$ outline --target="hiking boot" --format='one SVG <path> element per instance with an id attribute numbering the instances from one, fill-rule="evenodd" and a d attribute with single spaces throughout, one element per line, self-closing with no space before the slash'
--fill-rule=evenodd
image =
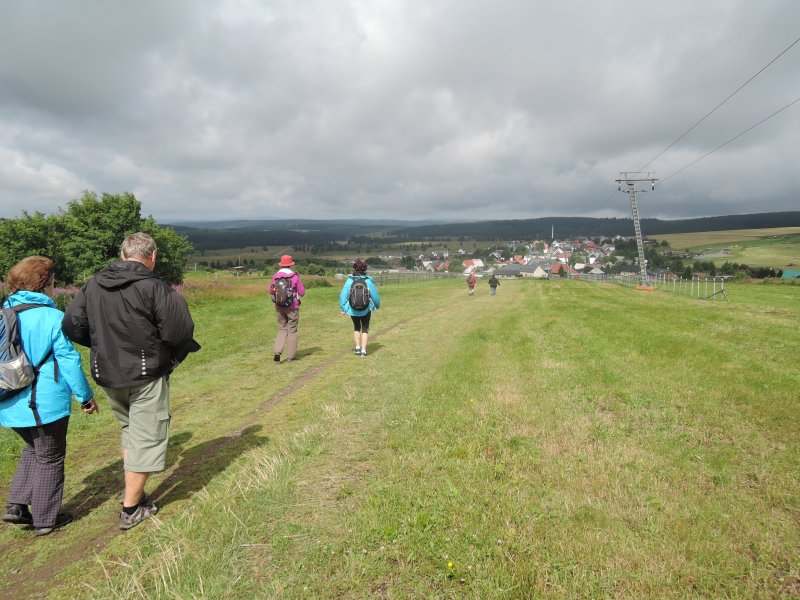
<path id="1" fill-rule="evenodd" d="M 124 510 L 120 511 L 119 524 L 119 528 L 123 530 L 127 530 L 132 528 L 140 523 L 144 520 L 154 515 L 158 510 L 157 506 L 153 503 L 146 505 L 139 505 L 134 513 L 129 516 Z"/>
<path id="2" fill-rule="evenodd" d="M 26 505 L 11 503 L 7 505 L 5 514 L 2 518 L 3 521 L 13 524 L 26 525 L 32 525 L 33 522 L 31 513 Z"/>
<path id="3" fill-rule="evenodd" d="M 53 526 L 36 528 L 35 533 L 36 536 L 44 536 L 49 534 L 53 532 L 53 531 L 70 523 L 73 519 L 72 515 L 68 513 L 58 513 L 56 518 L 56 522 Z"/>
<path id="4" fill-rule="evenodd" d="M 281 354 L 279 353 L 275 353 L 273 358 L 274 362 L 279 363 L 280 361 Z"/>

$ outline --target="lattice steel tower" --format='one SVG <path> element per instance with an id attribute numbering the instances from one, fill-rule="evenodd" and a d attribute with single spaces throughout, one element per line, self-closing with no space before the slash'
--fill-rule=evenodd
<path id="1" fill-rule="evenodd" d="M 641 192 L 654 191 L 656 179 L 653 172 L 620 172 L 620 179 L 615 180 L 619 185 L 619 190 L 630 195 L 632 215 L 634 224 L 640 267 L 640 285 L 646 285 L 647 281 L 647 272 L 640 223 L 636 198 L 636 193 Z"/>

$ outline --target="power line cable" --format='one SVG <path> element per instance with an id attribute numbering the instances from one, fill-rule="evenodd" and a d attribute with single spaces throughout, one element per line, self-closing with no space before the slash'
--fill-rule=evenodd
<path id="1" fill-rule="evenodd" d="M 694 124 L 659 153 L 639 170 L 643 171 L 651 164 L 687 135 L 712 114 L 746 86 L 794 46 L 800 42 L 800 37 L 791 44 L 768 63 L 732 93 L 709 112 Z"/>
<path id="2" fill-rule="evenodd" d="M 724 142 L 712 150 L 676 171 L 661 180 L 662 184 L 674 176 L 688 168 L 712 154 L 718 150 L 742 136 L 793 105 L 800 101 L 800 97 L 799 97 L 788 104 L 735 136 Z"/>
<path id="3" fill-rule="evenodd" d="M 687 135 L 763 72 L 793 47 L 800 42 L 800 38 L 798 38 L 788 46 L 768 63 L 746 81 L 721 102 L 684 132 L 641 168 L 638 170 L 643 171 Z M 667 177 L 660 180 L 662 184 L 670 178 L 710 155 L 779 113 L 800 100 L 799 98 L 756 124 L 725 142 L 706 154 L 671 174 Z M 615 193 L 612 191 L 606 199 L 602 202 L 600 209 L 605 208 Z"/>

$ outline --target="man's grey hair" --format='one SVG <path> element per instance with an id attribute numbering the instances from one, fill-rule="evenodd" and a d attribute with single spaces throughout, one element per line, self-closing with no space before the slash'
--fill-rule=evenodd
<path id="1" fill-rule="evenodd" d="M 157 248 L 155 241 L 150 235 L 142 232 L 137 232 L 126 237 L 121 246 L 121 251 L 125 258 L 149 259 Z"/>

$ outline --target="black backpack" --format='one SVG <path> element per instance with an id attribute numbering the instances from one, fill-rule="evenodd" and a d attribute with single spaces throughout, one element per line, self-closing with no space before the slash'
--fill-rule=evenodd
<path id="1" fill-rule="evenodd" d="M 295 294 L 292 285 L 292 277 L 282 277 L 277 279 L 273 286 L 273 290 L 271 294 L 271 299 L 277 306 L 284 307 L 290 307 L 294 300 Z"/>
<path id="2" fill-rule="evenodd" d="M 365 279 L 361 277 L 353 277 L 348 300 L 352 310 L 361 311 L 368 309 L 370 302 L 370 291 Z"/>
<path id="3" fill-rule="evenodd" d="M 41 428 L 41 422 L 36 405 L 35 383 L 40 369 L 53 353 L 52 347 L 37 365 L 32 365 L 22 345 L 17 314 L 23 311 L 44 306 L 40 304 L 20 304 L 7 308 L 0 308 L 0 401 L 4 401 L 29 386 L 33 384 L 29 405 L 34 414 L 37 426 Z M 54 379 L 58 381 L 58 370 L 56 362 L 54 374 Z"/>

